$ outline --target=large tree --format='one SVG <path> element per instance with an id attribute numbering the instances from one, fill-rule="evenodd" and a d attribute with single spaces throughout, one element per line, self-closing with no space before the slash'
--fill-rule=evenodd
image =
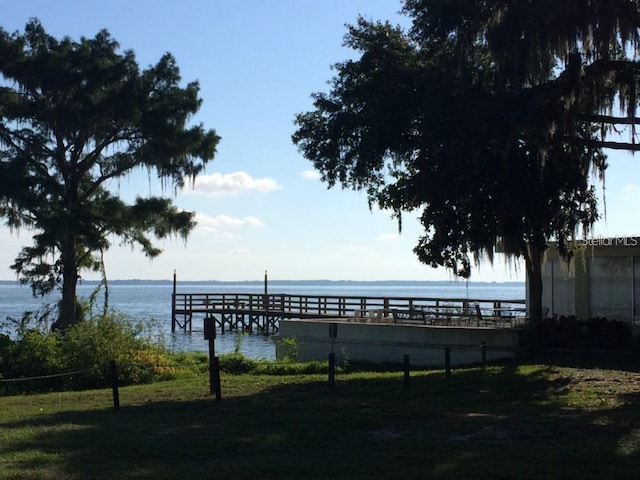
<path id="1" fill-rule="evenodd" d="M 162 179 L 164 185 L 179 188 L 196 176 L 214 156 L 219 139 L 216 133 L 190 121 L 201 105 L 197 81 L 182 87 L 178 68 L 171 54 L 165 54 L 157 64 L 140 71 L 133 51 L 120 52 L 118 44 L 107 31 L 101 31 L 93 38 L 81 38 L 78 42 L 66 37 L 59 40 L 47 34 L 38 20 L 31 20 L 23 32 L 9 33 L 0 29 L 0 73 L 4 80 L 0 85 L 0 214 L 11 229 L 27 228 L 34 231 L 33 245 L 22 249 L 13 266 L 22 282 L 31 284 L 35 294 L 46 294 L 58 287 L 63 291 L 58 326 L 64 328 L 78 321 L 76 286 L 82 269 L 101 270 L 102 253 L 110 247 L 110 238 L 119 237 L 124 244 L 138 245 L 149 258 L 161 254 L 152 240 L 178 235 L 186 239 L 195 224 L 192 212 L 178 210 L 170 199 L 162 197 L 137 198 L 133 204 L 128 204 L 117 195 L 118 180 L 142 168 Z"/>
<path id="2" fill-rule="evenodd" d="M 564 253 L 570 256 L 569 241 L 580 233 L 586 234 L 598 217 L 596 198 L 590 179 L 592 174 L 603 178 L 607 163 L 601 147 L 629 148 L 632 144 L 608 141 L 606 136 L 616 124 L 634 125 L 638 8 L 635 1 L 602 2 L 578 0 L 524 2 L 513 0 L 494 1 L 407 0 L 404 11 L 413 21 L 409 32 L 386 23 L 361 20 L 349 27 L 344 43 L 359 55 L 356 59 L 336 64 L 330 92 L 314 94 L 314 110 L 296 116 L 297 129 L 292 139 L 329 184 L 367 190 L 370 202 L 393 211 L 400 219 L 402 212 L 419 211 L 424 232 L 414 250 L 420 260 L 428 265 L 449 267 L 458 275 L 469 277 L 472 260 L 491 259 L 497 247 L 510 256 L 524 258 L 529 282 L 530 316 L 540 318 L 542 289 L 541 272 L 543 254 L 550 239 L 558 240 Z M 610 115 L 615 105 L 625 108 L 625 118 Z"/>

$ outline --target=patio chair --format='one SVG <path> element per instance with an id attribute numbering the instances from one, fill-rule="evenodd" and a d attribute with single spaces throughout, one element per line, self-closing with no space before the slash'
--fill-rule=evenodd
<path id="1" fill-rule="evenodd" d="M 476 314 L 477 326 L 480 326 L 481 323 L 485 323 L 484 322 L 482 311 L 481 311 L 479 302 L 474 302 L 474 305 Z"/>

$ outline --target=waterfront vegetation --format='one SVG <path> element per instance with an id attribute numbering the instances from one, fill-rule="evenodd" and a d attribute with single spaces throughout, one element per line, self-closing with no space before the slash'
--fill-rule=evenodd
<path id="1" fill-rule="evenodd" d="M 12 379 L 38 377 L 46 377 L 27 382 L 0 383 L 0 392 L 64 390 L 104 387 L 110 384 L 110 361 L 115 359 L 120 369 L 120 380 L 124 385 L 145 383 L 172 378 L 174 368 L 165 350 L 158 341 L 152 323 L 133 322 L 121 313 L 114 312 L 103 315 L 89 315 L 85 321 L 73 326 L 63 333 L 56 331 L 49 331 L 45 328 L 31 326 L 27 323 L 22 323 L 14 338 L 0 334 L 0 378 Z M 79 372 L 71 376 L 57 376 L 69 372 Z"/>
<path id="2" fill-rule="evenodd" d="M 123 314 L 113 312 L 103 315 L 89 314 L 84 322 L 74 325 L 64 332 L 46 330 L 44 322 L 18 322 L 20 326 L 13 337 L 0 334 L 0 395 L 10 395 L 54 391 L 66 391 L 110 387 L 112 383 L 111 361 L 116 361 L 119 385 L 127 386 L 177 379 L 208 372 L 209 364 L 208 355 L 200 352 L 171 352 L 167 350 L 158 326 L 152 321 L 135 323 Z M 243 333 L 236 334 L 234 351 L 219 356 L 221 372 L 232 374 L 305 374 L 327 371 L 327 361 L 299 363 L 294 362 L 297 351 L 295 339 L 280 339 L 287 357 L 278 362 L 272 362 L 249 358 L 242 353 Z M 344 371 L 347 364 L 343 362 L 339 371 Z"/>

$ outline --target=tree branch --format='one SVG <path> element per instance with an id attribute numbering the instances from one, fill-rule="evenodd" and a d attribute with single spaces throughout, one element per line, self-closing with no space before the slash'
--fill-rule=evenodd
<path id="1" fill-rule="evenodd" d="M 640 118 L 636 117 L 618 117 L 606 115 L 599 115 L 577 114 L 576 119 L 581 121 L 597 123 L 617 124 L 628 125 L 636 125 L 640 124 Z"/>
<path id="2" fill-rule="evenodd" d="M 618 150 L 626 150 L 634 152 L 640 151 L 640 144 L 623 142 L 619 142 L 598 140 L 583 140 L 579 142 L 586 146 L 594 148 L 604 148 Z"/>

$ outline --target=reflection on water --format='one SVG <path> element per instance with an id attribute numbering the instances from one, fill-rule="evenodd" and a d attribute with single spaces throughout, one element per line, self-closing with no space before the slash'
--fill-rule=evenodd
<path id="1" fill-rule="evenodd" d="M 241 332 L 226 332 L 222 335 L 219 331 L 215 340 L 215 350 L 217 354 L 232 353 L 238 348 L 246 356 L 250 358 L 271 360 L 275 359 L 275 344 L 271 335 L 243 333 Z M 165 339 L 165 343 L 168 349 L 173 352 L 186 351 L 193 351 L 208 352 L 208 341 L 204 340 L 204 335 L 202 331 L 196 332 L 184 332 L 180 331 L 171 334 Z"/>

